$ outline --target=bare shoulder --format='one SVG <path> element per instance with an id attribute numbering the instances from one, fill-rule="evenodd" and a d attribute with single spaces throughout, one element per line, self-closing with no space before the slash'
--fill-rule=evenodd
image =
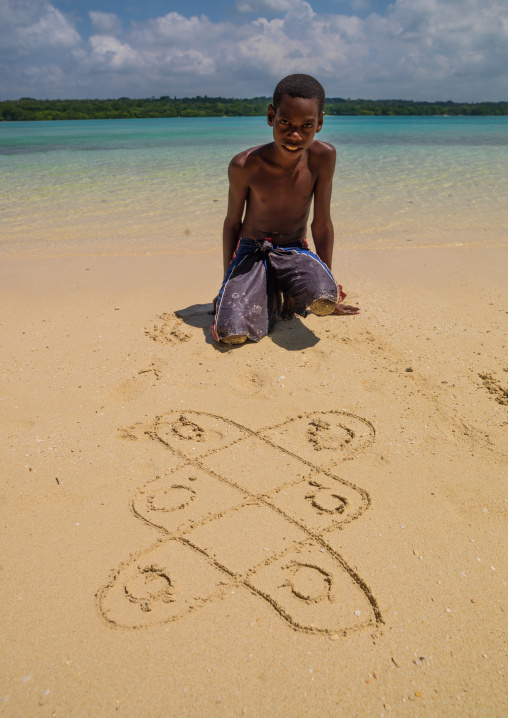
<path id="1" fill-rule="evenodd" d="M 333 145 L 324 141 L 314 140 L 308 150 L 309 158 L 309 162 L 315 163 L 319 168 L 334 167 L 336 158 L 336 151 Z"/>
<path id="2" fill-rule="evenodd" d="M 239 153 L 233 157 L 230 163 L 230 168 L 238 170 L 245 169 L 254 161 L 258 159 L 260 152 L 265 146 L 258 146 L 247 149 Z"/>

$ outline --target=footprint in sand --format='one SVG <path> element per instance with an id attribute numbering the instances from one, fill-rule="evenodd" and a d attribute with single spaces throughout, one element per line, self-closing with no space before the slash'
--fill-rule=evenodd
<path id="1" fill-rule="evenodd" d="M 484 374 L 479 374 L 480 379 L 482 379 L 482 384 L 493 397 L 497 403 L 508 407 L 508 388 L 505 389 L 497 379 L 490 373 L 486 373 Z"/>
<path id="2" fill-rule="evenodd" d="M 255 395 L 265 396 L 267 392 L 273 389 L 274 382 L 273 377 L 273 373 L 268 369 L 259 369 L 248 368 L 240 370 L 232 379 L 232 385 L 236 391 L 248 396 Z"/>
<path id="3" fill-rule="evenodd" d="M 150 427 L 140 422 L 137 422 L 127 427 L 120 427 L 118 437 L 123 440 L 133 441 L 142 440 L 148 437 L 148 433 L 150 429 Z"/>
<path id="4" fill-rule="evenodd" d="M 184 328 L 183 321 L 173 313 L 164 313 L 157 318 L 157 322 L 152 329 L 146 329 L 145 334 L 157 343 L 168 344 L 173 344 L 187 341 L 192 337 Z"/>
<path id="5" fill-rule="evenodd" d="M 163 376 L 163 368 L 155 362 L 151 362 L 149 366 L 139 369 L 135 375 L 122 382 L 120 385 L 112 389 L 109 395 L 111 399 L 119 401 L 127 401 L 136 399 L 141 396 Z"/>
<path id="6" fill-rule="evenodd" d="M 271 428 L 255 431 L 219 416 L 195 411 L 170 411 L 157 418 L 149 435 L 182 461 L 176 468 L 136 489 L 131 506 L 135 515 L 161 532 L 156 544 L 138 552 L 116 570 L 108 584 L 97 593 L 101 613 L 110 625 L 134 629 L 171 622 L 232 591 L 246 590 L 257 596 L 295 630 L 327 635 L 375 627 L 383 621 L 373 593 L 357 573 L 327 542 L 328 535 L 358 518 L 371 505 L 367 492 L 332 473 L 331 467 L 354 456 L 373 442 L 376 433 L 369 421 L 343 411 L 304 413 Z"/>

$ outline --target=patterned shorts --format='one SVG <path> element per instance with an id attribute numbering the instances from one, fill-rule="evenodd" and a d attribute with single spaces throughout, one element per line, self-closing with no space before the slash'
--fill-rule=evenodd
<path id="1" fill-rule="evenodd" d="M 294 298 L 294 312 L 304 316 L 308 307 L 317 300 L 338 301 L 338 288 L 331 272 L 318 256 L 310 251 L 305 241 L 297 241 L 279 246 L 269 239 L 255 240 L 241 238 L 226 274 L 218 296 L 212 332 L 216 342 L 231 336 L 245 336 L 256 342 L 268 334 L 280 317 L 281 307 L 281 292 Z"/>

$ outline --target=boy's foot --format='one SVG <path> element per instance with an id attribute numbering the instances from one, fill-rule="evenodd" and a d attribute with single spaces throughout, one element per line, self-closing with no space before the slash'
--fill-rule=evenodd
<path id="1" fill-rule="evenodd" d="M 318 299 L 310 304 L 309 309 L 315 314 L 319 316 L 325 316 L 333 313 L 337 306 L 335 302 L 331 300 L 325 299 Z"/>
<path id="2" fill-rule="evenodd" d="M 241 344 L 245 342 L 247 338 L 247 336 L 245 335 L 231 335 L 233 336 L 224 337 L 220 339 L 220 341 L 226 344 Z"/>

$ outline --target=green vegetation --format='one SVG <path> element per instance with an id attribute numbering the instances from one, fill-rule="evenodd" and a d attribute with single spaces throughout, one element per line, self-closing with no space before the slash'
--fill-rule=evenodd
<path id="1" fill-rule="evenodd" d="M 215 97 L 174 98 L 164 96 L 159 98 L 136 99 L 122 98 L 115 100 L 38 100 L 30 98 L 0 102 L 0 121 L 18 121 L 112 119 L 135 118 L 239 116 L 264 116 L 271 98 L 263 97 L 248 99 L 238 99 Z M 402 100 L 356 100 L 337 98 L 328 98 L 325 105 L 325 112 L 329 115 L 363 115 L 367 116 L 418 115 L 508 115 L 508 102 L 457 103 L 453 102 L 418 102 Z"/>

